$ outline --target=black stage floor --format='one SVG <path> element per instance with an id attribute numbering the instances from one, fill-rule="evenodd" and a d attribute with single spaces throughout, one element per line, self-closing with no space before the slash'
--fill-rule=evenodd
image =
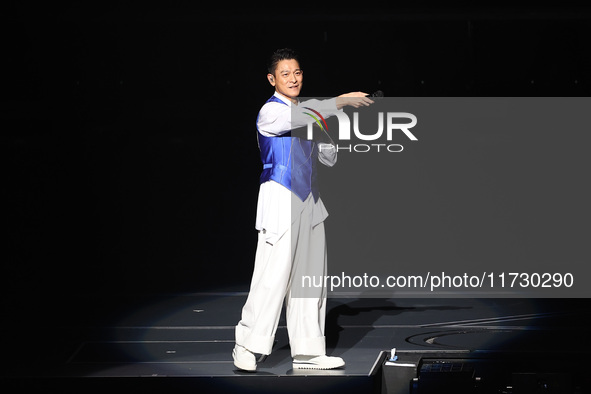
<path id="1" fill-rule="evenodd" d="M 255 374 L 237 371 L 232 362 L 231 351 L 234 345 L 234 330 L 247 294 L 242 291 L 159 296 L 147 295 L 109 297 L 99 296 L 81 296 L 74 302 L 52 298 L 49 305 L 42 299 L 27 303 L 21 311 L 12 310 L 14 318 L 7 320 L 2 329 L 5 354 L 1 378 L 2 392 L 21 392 L 25 389 L 49 392 L 102 392 L 116 387 L 153 392 L 192 392 L 203 390 L 254 392 L 429 392 L 426 384 L 418 391 L 421 370 L 424 374 L 423 384 L 434 365 L 483 365 L 490 361 L 506 367 L 511 364 L 515 370 L 487 375 L 486 367 L 471 373 L 469 379 L 481 381 L 480 392 L 531 392 L 513 388 L 517 379 L 536 377 L 536 387 L 546 386 L 545 392 L 588 392 L 589 379 L 584 365 L 589 349 L 588 340 L 591 303 L 584 299 L 381 299 L 329 298 L 326 326 L 328 353 L 345 358 L 346 368 L 328 371 L 292 370 L 284 316 L 280 321 L 273 353 L 259 367 Z M 396 348 L 399 360 L 408 366 L 388 365 L 385 359 L 391 348 Z M 558 387 L 557 376 L 569 382 L 558 391 L 548 391 L 549 385 Z"/>

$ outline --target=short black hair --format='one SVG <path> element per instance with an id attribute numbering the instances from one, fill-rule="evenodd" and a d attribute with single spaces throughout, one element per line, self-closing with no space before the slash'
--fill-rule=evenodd
<path id="1" fill-rule="evenodd" d="M 290 48 L 283 48 L 281 49 L 277 49 L 271 56 L 269 60 L 268 67 L 268 72 L 274 76 L 278 63 L 283 60 L 289 60 L 294 59 L 300 63 L 300 58 L 297 52 Z"/>

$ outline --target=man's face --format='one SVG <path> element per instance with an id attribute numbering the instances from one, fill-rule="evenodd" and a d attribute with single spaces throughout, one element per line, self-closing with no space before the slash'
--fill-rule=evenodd
<path id="1" fill-rule="evenodd" d="M 277 92 L 293 101 L 299 96 L 303 81 L 303 71 L 300 69 L 299 64 L 295 59 L 290 59 L 286 60 L 283 60 L 279 62 L 275 71 L 275 75 L 269 74 L 267 75 L 268 79 L 272 86 L 274 86 Z"/>

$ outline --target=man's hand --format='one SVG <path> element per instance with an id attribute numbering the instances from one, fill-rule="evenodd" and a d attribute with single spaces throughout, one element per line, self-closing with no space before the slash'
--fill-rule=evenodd
<path id="1" fill-rule="evenodd" d="M 337 109 L 341 109 L 345 106 L 351 106 L 357 108 L 364 106 L 369 106 L 375 102 L 367 97 L 368 93 L 360 92 L 349 92 L 351 93 L 342 94 L 336 98 L 336 103 Z"/>

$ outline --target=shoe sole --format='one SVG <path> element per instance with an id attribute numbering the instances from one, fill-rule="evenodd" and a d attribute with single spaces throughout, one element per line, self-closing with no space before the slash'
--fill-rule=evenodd
<path id="1" fill-rule="evenodd" d="M 345 364 L 344 362 L 338 364 L 325 366 L 321 365 L 304 363 L 293 363 L 293 369 L 310 369 L 323 370 L 327 370 L 339 368 L 344 366 Z"/>
<path id="2" fill-rule="evenodd" d="M 255 372 L 256 370 L 256 365 L 255 367 L 249 366 L 244 365 L 238 362 L 234 361 L 234 364 L 238 369 L 249 372 Z"/>

